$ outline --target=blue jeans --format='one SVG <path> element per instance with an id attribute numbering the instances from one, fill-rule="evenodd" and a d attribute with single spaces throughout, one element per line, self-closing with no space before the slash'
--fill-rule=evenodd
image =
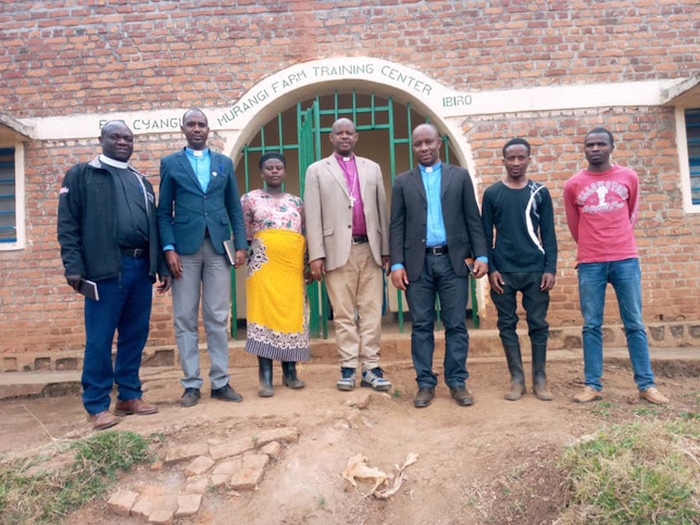
<path id="1" fill-rule="evenodd" d="M 642 319 L 641 284 L 641 273 L 638 258 L 631 258 L 626 260 L 598 263 L 583 263 L 578 266 L 579 293 L 581 311 L 584 319 L 583 338 L 585 384 L 596 390 L 602 390 L 601 379 L 603 371 L 603 353 L 602 326 L 606 287 L 609 282 L 615 291 L 624 328 L 631 362 L 634 372 L 634 380 L 641 392 L 655 385 L 653 373 L 651 369 L 647 336 Z"/>
<path id="2" fill-rule="evenodd" d="M 111 389 L 116 382 L 118 389 L 118 399 L 126 401 L 141 397 L 141 383 L 139 377 L 142 353 L 148 337 L 153 288 L 149 272 L 149 257 L 137 258 L 122 256 L 122 274 L 118 277 L 97 282 L 100 301 L 85 300 L 85 318 L 86 340 L 82 378 L 83 393 L 82 398 L 85 409 L 92 415 L 109 409 Z M 112 345 L 116 329 L 118 333 L 116 361 L 112 365 Z"/>
<path id="3" fill-rule="evenodd" d="M 437 385 L 437 377 L 432 371 L 434 348 L 435 298 L 437 292 L 440 302 L 441 318 L 445 327 L 445 350 L 444 365 L 445 383 L 451 388 L 463 387 L 468 376 L 466 365 L 469 339 L 466 324 L 466 309 L 468 297 L 468 277 L 458 277 L 454 271 L 449 256 L 427 254 L 424 265 L 418 280 L 409 284 L 406 291 L 406 295 L 412 318 L 411 351 L 413 363 L 417 376 L 416 380 L 419 388 L 431 388 Z"/>
<path id="4" fill-rule="evenodd" d="M 540 290 L 542 273 L 527 272 L 525 273 L 501 273 L 505 283 L 502 294 L 497 294 L 492 288 L 490 296 L 497 310 L 498 318 L 497 325 L 502 343 L 504 347 L 519 345 L 519 339 L 516 330 L 519 319 L 517 312 L 517 291 L 522 293 L 522 304 L 526 312 L 526 319 L 528 326 L 528 332 L 532 345 L 546 345 L 548 340 L 549 326 L 546 317 L 550 300 L 549 292 Z"/>

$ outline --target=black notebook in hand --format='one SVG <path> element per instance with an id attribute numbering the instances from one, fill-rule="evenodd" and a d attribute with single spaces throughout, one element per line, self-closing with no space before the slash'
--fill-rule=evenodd
<path id="1" fill-rule="evenodd" d="M 227 239 L 223 241 L 223 246 L 226 257 L 228 261 L 231 266 L 235 266 L 236 259 L 235 258 L 235 254 L 236 252 L 233 240 L 231 239 Z"/>
<path id="2" fill-rule="evenodd" d="M 95 301 L 99 301 L 99 294 L 97 284 L 93 281 L 82 278 L 80 283 L 80 287 L 78 291 L 87 298 L 91 299 Z"/>

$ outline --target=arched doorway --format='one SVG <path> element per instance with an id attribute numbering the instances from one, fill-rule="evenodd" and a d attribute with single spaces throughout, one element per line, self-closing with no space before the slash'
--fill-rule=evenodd
<path id="1" fill-rule="evenodd" d="M 286 191 L 303 197 L 305 171 L 310 164 L 333 153 L 328 136 L 333 122 L 343 116 L 354 121 L 360 138 L 355 150 L 358 155 L 372 159 L 382 167 L 386 192 L 389 199 L 394 178 L 414 165 L 410 141 L 411 131 L 416 125 L 431 120 L 413 108 L 410 103 L 397 103 L 389 96 L 377 96 L 373 93 L 363 93 L 353 90 L 344 93 L 336 92 L 305 99 L 286 109 L 260 127 L 257 133 L 242 148 L 236 168 L 241 193 L 262 187 L 257 163 L 264 153 L 272 151 L 283 153 L 287 159 Z M 313 337 L 328 337 L 329 306 L 323 284 L 313 283 L 307 287 L 310 306 L 310 330 Z M 385 309 L 395 315 L 401 332 L 404 325 L 405 298 L 402 293 L 387 284 L 385 288 Z M 245 318 L 245 274 L 237 273 L 232 319 Z M 444 143 L 442 159 L 450 162 L 450 146 L 447 133 L 438 124 Z M 476 304 L 473 282 L 470 305 Z M 472 307 L 474 322 L 478 324 L 477 309 Z"/>

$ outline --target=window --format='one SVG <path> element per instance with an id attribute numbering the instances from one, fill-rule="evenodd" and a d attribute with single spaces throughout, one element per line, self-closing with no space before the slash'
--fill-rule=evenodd
<path id="1" fill-rule="evenodd" d="M 25 209 L 24 158 L 24 147 L 22 143 L 0 143 L 0 251 L 7 251 L 24 249 L 26 244 L 25 233 Z"/>
<path id="2" fill-rule="evenodd" d="M 687 142 L 689 171 L 690 179 L 690 192 L 692 205 L 700 205 L 700 109 L 685 109 L 685 122 Z"/>
<path id="3" fill-rule="evenodd" d="M 17 222 L 16 205 L 17 201 L 15 159 L 15 148 L 11 147 L 7 148 L 0 148 L 0 245 L 6 245 L 9 243 L 17 243 Z"/>

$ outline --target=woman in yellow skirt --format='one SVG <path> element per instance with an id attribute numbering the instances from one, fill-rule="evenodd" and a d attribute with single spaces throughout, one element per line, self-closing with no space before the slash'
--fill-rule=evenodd
<path id="1" fill-rule="evenodd" d="M 286 158 L 278 153 L 267 153 L 261 157 L 259 164 L 264 187 L 244 194 L 241 198 L 247 237 L 250 245 L 246 283 L 247 305 L 247 332 L 246 351 L 258 356 L 260 382 L 259 397 L 269 397 L 273 395 L 273 360 L 282 361 L 283 384 L 294 389 L 303 387 L 304 383 L 297 378 L 296 362 L 310 359 L 310 341 L 308 327 L 308 312 L 305 289 L 305 260 L 306 244 L 303 236 L 304 220 L 302 199 L 283 191 L 283 184 L 286 174 Z"/>

